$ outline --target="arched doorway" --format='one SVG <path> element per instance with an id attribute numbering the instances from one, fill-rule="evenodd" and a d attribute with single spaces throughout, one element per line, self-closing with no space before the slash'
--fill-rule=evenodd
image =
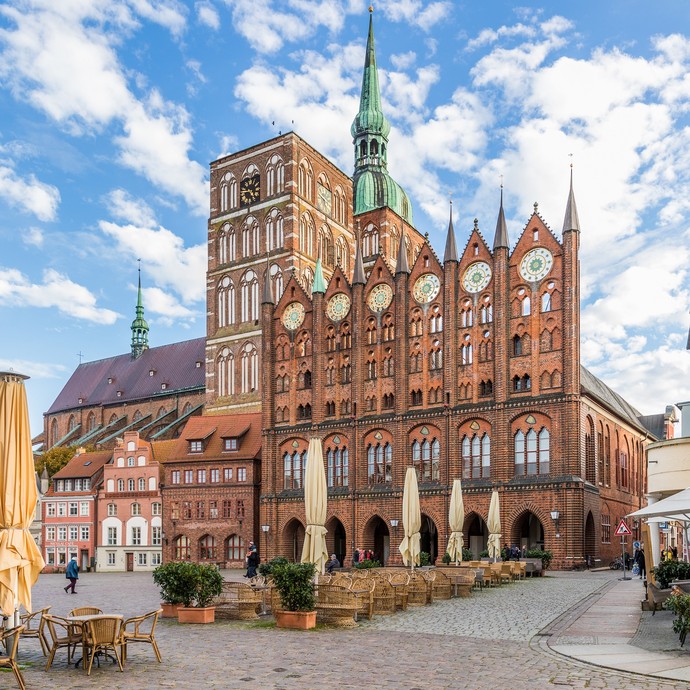
<path id="1" fill-rule="evenodd" d="M 591 511 L 589 511 L 585 523 L 585 532 L 584 553 L 585 557 L 589 556 L 592 560 L 596 555 L 596 538 L 594 518 Z"/>
<path id="2" fill-rule="evenodd" d="M 482 517 L 475 513 L 471 513 L 466 519 L 465 524 L 466 524 L 467 538 L 466 545 L 471 550 L 475 559 L 479 559 L 479 554 L 487 549 L 488 541 L 488 528 Z"/>
<path id="3" fill-rule="evenodd" d="M 344 526 L 338 518 L 333 517 L 325 524 L 328 531 L 326 538 L 329 556 L 334 553 L 340 563 L 344 566 L 347 549 L 346 540 L 346 534 Z"/>
<path id="4" fill-rule="evenodd" d="M 438 554 L 438 533 L 434 521 L 428 516 L 422 513 L 421 518 L 422 520 L 420 532 L 421 542 L 421 551 L 428 553 L 430 556 L 430 562 L 433 566 L 435 562 Z"/>
<path id="5" fill-rule="evenodd" d="M 544 530 L 541 522 L 535 514 L 529 511 L 526 511 L 515 521 L 512 532 L 512 543 L 516 544 L 520 549 L 524 548 L 529 549 L 544 549 Z"/>
<path id="6" fill-rule="evenodd" d="M 364 543 L 359 546 L 365 549 L 373 549 L 375 557 L 382 565 L 386 565 L 389 559 L 390 547 L 390 534 L 386 523 L 380 516 L 374 516 L 369 521 L 365 527 L 363 535 L 364 537 Z"/>
<path id="7" fill-rule="evenodd" d="M 288 522 L 283 531 L 283 539 L 284 555 L 290 560 L 296 562 L 300 562 L 302 554 L 302 550 L 304 542 L 305 533 L 305 529 L 301 522 L 297 519 L 293 519 Z"/>

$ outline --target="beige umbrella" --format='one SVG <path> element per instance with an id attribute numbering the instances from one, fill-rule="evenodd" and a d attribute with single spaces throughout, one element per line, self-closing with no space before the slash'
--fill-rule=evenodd
<path id="1" fill-rule="evenodd" d="M 421 523 L 421 515 L 419 501 L 419 496 L 416 472 L 414 468 L 409 467 L 406 474 L 404 488 L 402 506 L 404 537 L 399 547 L 404 565 L 409 565 L 413 568 L 420 563 L 421 539 L 420 535 Z"/>
<path id="2" fill-rule="evenodd" d="M 11 372 L 0 372 L 0 608 L 5 616 L 13 616 L 20 603 L 31 612 L 31 588 L 45 564 L 38 548 L 29 531 L 36 507 L 37 493 L 25 387 L 23 381 L 27 377 Z"/>
<path id="3" fill-rule="evenodd" d="M 317 572 L 324 573 L 325 564 L 328 559 L 325 536 L 327 532 L 325 525 L 327 510 L 327 486 L 323 458 L 322 444 L 320 438 L 311 438 L 308 450 L 304 487 L 305 511 L 307 524 L 301 562 L 311 562 L 315 564 Z"/>
<path id="4" fill-rule="evenodd" d="M 451 531 L 450 537 L 448 542 L 447 551 L 452 561 L 458 562 L 462 560 L 462 553 L 464 542 L 463 532 L 464 514 L 464 506 L 462 494 L 461 479 L 454 479 L 449 510 L 449 524 Z"/>
<path id="5" fill-rule="evenodd" d="M 489 531 L 488 544 L 489 557 L 496 562 L 500 556 L 501 548 L 500 546 L 501 534 L 500 511 L 499 506 L 499 494 L 495 489 L 492 493 L 488 516 L 488 522 L 487 526 Z"/>

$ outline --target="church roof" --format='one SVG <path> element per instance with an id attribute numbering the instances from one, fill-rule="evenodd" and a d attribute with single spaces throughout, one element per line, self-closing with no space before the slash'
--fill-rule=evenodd
<path id="1" fill-rule="evenodd" d="M 203 390 L 205 385 L 205 337 L 146 349 L 138 358 L 133 359 L 130 353 L 85 363 L 79 365 L 47 412 L 51 414 L 81 407 L 116 404 L 158 396 L 168 396 L 176 391 L 195 389 Z"/>
<path id="2" fill-rule="evenodd" d="M 626 421 L 632 426 L 640 431 L 652 434 L 652 430 L 646 427 L 642 422 L 642 414 L 623 398 L 587 369 L 583 366 L 580 367 L 581 385 L 583 393 L 593 398 Z"/>

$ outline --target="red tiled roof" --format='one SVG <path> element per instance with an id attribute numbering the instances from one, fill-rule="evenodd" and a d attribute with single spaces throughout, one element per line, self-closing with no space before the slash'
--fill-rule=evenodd
<path id="1" fill-rule="evenodd" d="M 154 460 L 161 464 L 162 464 L 170 460 L 178 443 L 178 439 L 171 439 L 173 440 L 156 441 L 152 442 L 151 446 L 152 448 L 152 456 Z"/>
<path id="2" fill-rule="evenodd" d="M 90 478 L 104 466 L 112 457 L 112 451 L 109 450 L 105 451 L 99 451 L 82 453 L 73 457 L 64 467 L 53 475 L 53 479 L 86 478 Z"/>
<path id="3" fill-rule="evenodd" d="M 243 414 L 197 416 L 190 419 L 180 437 L 175 440 L 175 445 L 166 462 L 184 462 L 202 460 L 207 461 L 212 458 L 226 458 L 248 460 L 260 457 L 262 438 L 262 413 L 249 413 Z M 239 447 L 237 451 L 223 451 L 223 438 L 235 437 L 239 439 Z M 189 441 L 204 439 L 208 437 L 202 453 L 189 453 Z"/>
<path id="4" fill-rule="evenodd" d="M 50 414 L 79 407 L 113 404 L 158 396 L 167 396 L 176 391 L 205 388 L 205 338 L 199 338 L 145 350 L 142 355 L 133 360 L 130 353 L 81 364 L 74 372 L 46 414 Z M 198 368 L 195 362 L 202 362 Z M 166 384 L 166 388 L 162 390 L 162 384 Z"/>

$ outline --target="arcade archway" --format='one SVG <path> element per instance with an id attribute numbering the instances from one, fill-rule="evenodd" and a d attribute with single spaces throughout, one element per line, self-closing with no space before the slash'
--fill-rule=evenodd
<path id="1" fill-rule="evenodd" d="M 529 511 L 525 511 L 522 515 L 517 518 L 513 526 L 511 544 L 515 544 L 521 549 L 544 549 L 544 531 L 542 523 L 536 515 Z"/>
<path id="2" fill-rule="evenodd" d="M 375 559 L 385 566 L 389 560 L 390 550 L 390 533 L 386 522 L 379 516 L 373 516 L 367 523 L 363 533 L 364 543 L 360 545 L 361 548 L 373 550 Z"/>
<path id="3" fill-rule="evenodd" d="M 283 531 L 283 549 L 285 557 L 294 562 L 300 562 L 302 554 L 302 550 L 304 542 L 305 532 L 304 526 L 298 519 L 292 519 L 286 525 Z"/>
<path id="4" fill-rule="evenodd" d="M 345 559 L 347 551 L 346 532 L 344 526 L 338 518 L 332 517 L 326 524 L 327 534 L 326 539 L 329 556 L 334 553 L 341 565 L 345 566 Z"/>
<path id="5" fill-rule="evenodd" d="M 420 531 L 421 543 L 421 551 L 428 553 L 430 556 L 430 564 L 434 564 L 438 555 L 438 532 L 434 521 L 427 514 L 422 514 L 421 517 L 422 522 Z"/>
<path id="6" fill-rule="evenodd" d="M 475 559 L 479 559 L 479 554 L 487 549 L 488 545 L 488 528 L 485 522 L 481 516 L 475 513 L 471 513 L 465 520 L 467 540 L 466 541 L 466 547 L 470 549 Z"/>

